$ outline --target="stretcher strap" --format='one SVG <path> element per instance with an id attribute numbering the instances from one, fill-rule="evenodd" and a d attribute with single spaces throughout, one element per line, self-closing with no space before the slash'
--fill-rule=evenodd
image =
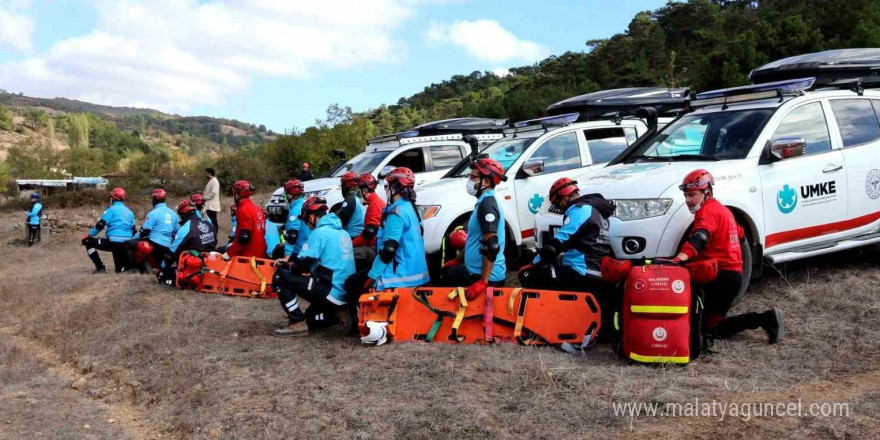
<path id="1" fill-rule="evenodd" d="M 514 335 L 513 333 L 514 340 L 519 340 L 523 328 L 524 318 L 526 307 L 527 296 L 523 295 L 516 315 L 517 317 L 514 329 Z M 519 297 L 519 289 L 515 289 L 511 294 L 511 300 L 509 300 L 509 310 L 511 310 L 512 315 L 512 302 L 514 301 L 515 297 Z"/>
<path id="2" fill-rule="evenodd" d="M 256 262 L 256 257 L 251 257 L 250 261 L 250 265 L 256 275 L 260 281 L 260 290 L 258 294 L 253 294 L 253 296 L 257 296 L 257 295 L 265 293 L 266 284 L 266 279 L 262 274 L 257 267 Z"/>
<path id="3" fill-rule="evenodd" d="M 494 315 L 494 287 L 488 287 L 486 293 L 486 299 L 485 312 L 483 321 L 484 337 L 487 341 L 494 341 L 494 325 L 493 321 Z"/>
<path id="4" fill-rule="evenodd" d="M 508 302 L 508 312 L 511 316 L 515 314 L 514 309 L 514 304 L 518 296 L 522 290 L 522 288 L 516 288 L 514 289 L 513 289 L 509 297 Z"/>
<path id="5" fill-rule="evenodd" d="M 446 296 L 451 300 L 453 300 L 457 294 L 460 305 L 453 323 L 451 336 L 459 342 L 463 342 L 465 338 L 458 335 L 458 330 L 465 316 L 468 304 L 463 287 L 458 287 Z"/>
<path id="6" fill-rule="evenodd" d="M 220 284 L 218 290 L 222 290 L 225 284 L 225 281 L 227 277 L 229 271 L 230 271 L 234 258 L 230 258 L 226 263 L 224 267 L 221 271 L 219 275 L 220 277 Z"/>

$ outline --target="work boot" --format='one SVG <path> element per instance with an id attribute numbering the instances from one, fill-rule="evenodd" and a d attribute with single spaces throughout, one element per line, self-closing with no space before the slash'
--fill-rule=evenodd
<path id="1" fill-rule="evenodd" d="M 102 266 L 103 267 L 96 268 L 94 272 L 93 273 L 95 274 L 106 273 L 106 267 Z"/>
<path id="2" fill-rule="evenodd" d="M 781 309 L 775 307 L 765 312 L 766 322 L 761 326 L 768 333 L 768 342 L 771 344 L 775 344 L 781 341 L 785 335 L 785 331 L 783 317 L 783 313 Z"/>
<path id="3" fill-rule="evenodd" d="M 300 321 L 298 322 L 292 323 L 284 327 L 274 330 L 273 335 L 276 337 L 298 337 L 307 336 L 309 332 L 308 326 L 305 321 Z"/>

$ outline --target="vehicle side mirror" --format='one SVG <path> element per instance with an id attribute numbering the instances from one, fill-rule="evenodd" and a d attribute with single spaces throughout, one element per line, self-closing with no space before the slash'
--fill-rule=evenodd
<path id="1" fill-rule="evenodd" d="M 341 159 L 341 160 L 345 160 L 346 158 L 346 154 L 344 150 L 338 149 L 334 149 L 333 151 L 332 149 L 332 154 L 337 157 Z"/>
<path id="2" fill-rule="evenodd" d="M 389 173 L 396 167 L 390 166 L 385 166 L 380 172 L 378 176 L 378 179 L 383 179 L 388 176 Z"/>
<path id="3" fill-rule="evenodd" d="M 534 160 L 530 160 L 525 162 L 522 169 L 529 176 L 534 176 L 543 173 L 544 169 L 544 161 L 536 159 Z"/>
<path id="4" fill-rule="evenodd" d="M 804 138 L 784 138 L 773 141 L 770 147 L 770 153 L 776 160 L 782 160 L 802 156 L 804 153 L 806 144 Z"/>

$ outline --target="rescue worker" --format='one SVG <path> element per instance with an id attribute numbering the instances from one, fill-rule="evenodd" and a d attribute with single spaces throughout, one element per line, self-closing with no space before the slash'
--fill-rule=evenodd
<path id="1" fill-rule="evenodd" d="M 285 183 L 285 198 L 289 205 L 288 216 L 283 228 L 285 239 L 284 255 L 288 257 L 298 255 L 302 247 L 307 241 L 309 233 L 308 227 L 304 224 L 300 218 L 304 201 L 304 186 L 298 179 L 292 179 Z"/>
<path id="2" fill-rule="evenodd" d="M 230 216 L 231 228 L 228 234 L 227 239 L 227 243 L 223 245 L 217 247 L 217 252 L 224 253 L 228 247 L 233 243 L 237 222 L 236 215 L 237 208 L 234 202 L 230 207 Z"/>
<path id="3" fill-rule="evenodd" d="M 210 220 L 204 212 L 205 201 L 203 196 L 200 192 L 192 195 L 190 199 L 194 206 L 196 214 L 199 219 L 206 220 L 210 222 Z"/>
<path id="4" fill-rule="evenodd" d="M 27 243 L 28 247 L 33 246 L 35 242 L 41 241 L 41 223 L 43 208 L 42 200 L 38 193 L 34 193 L 29 196 L 29 198 L 31 205 L 26 215 L 27 223 Z"/>
<path id="5" fill-rule="evenodd" d="M 601 296 L 608 287 L 601 277 L 600 268 L 602 258 L 611 254 L 609 227 L 609 218 L 614 212 L 614 206 L 599 194 L 580 195 L 577 182 L 567 177 L 563 177 L 554 182 L 550 189 L 549 198 L 552 205 L 564 214 L 562 227 L 558 231 L 555 237 L 541 249 L 540 254 L 520 270 L 518 276 L 523 287 L 563 290 L 585 291 Z M 561 261 L 557 260 L 561 254 Z"/>
<path id="6" fill-rule="evenodd" d="M 774 307 L 762 313 L 749 313 L 728 317 L 727 314 L 743 284 L 742 259 L 740 243 L 742 236 L 741 228 L 737 224 L 731 211 L 713 197 L 714 178 L 707 170 L 697 169 L 686 176 L 679 187 L 684 193 L 687 207 L 694 216 L 694 223 L 687 240 L 678 254 L 672 259 L 660 258 L 654 259 L 655 263 L 679 264 L 684 262 L 714 259 L 718 262 L 718 274 L 715 280 L 696 287 L 702 290 L 706 316 L 705 329 L 708 335 L 720 338 L 728 338 L 744 330 L 761 328 L 767 333 L 769 343 L 773 344 L 781 341 L 785 334 L 782 310 Z"/>
<path id="7" fill-rule="evenodd" d="M 358 271 L 346 283 L 350 303 L 356 305 L 361 292 L 375 285 L 376 290 L 403 287 L 415 287 L 427 284 L 430 280 L 426 258 L 421 220 L 415 205 L 416 198 L 414 173 L 408 168 L 400 167 L 391 171 L 386 178 L 385 188 L 386 198 L 392 203 L 383 210 L 381 225 L 377 232 L 376 239 L 378 254 L 369 270 Z"/>
<path id="8" fill-rule="evenodd" d="M 507 180 L 502 166 L 496 160 L 489 158 L 479 158 L 472 164 L 466 187 L 468 194 L 477 198 L 476 204 L 467 224 L 467 238 L 464 250 L 458 257 L 444 264 L 445 274 L 443 284 L 449 286 L 468 286 L 466 298 L 472 300 L 485 293 L 488 286 L 503 287 L 506 275 L 506 266 L 504 252 L 506 236 L 504 214 L 495 197 L 494 188 L 501 182 Z"/>
<path id="9" fill-rule="evenodd" d="M 310 167 L 308 162 L 303 162 L 302 165 L 302 169 L 300 175 L 298 176 L 298 180 L 302 182 L 312 180 L 315 178 L 313 175 L 310 171 Z"/>
<path id="10" fill-rule="evenodd" d="M 265 238 L 266 213 L 251 201 L 250 196 L 255 193 L 255 188 L 249 181 L 241 180 L 234 183 L 232 189 L 236 207 L 236 228 L 233 241 L 224 252 L 223 259 L 228 261 L 231 257 L 239 256 L 265 258 L 267 249 Z"/>
<path id="11" fill-rule="evenodd" d="M 99 250 L 111 252 L 113 256 L 115 269 L 117 273 L 128 271 L 132 268 L 132 262 L 129 253 L 128 241 L 132 239 L 136 231 L 134 214 L 124 203 L 126 199 L 126 192 L 121 188 L 117 187 L 110 191 L 110 207 L 106 210 L 93 228 L 82 239 L 82 243 L 95 266 L 95 273 L 104 273 L 106 269 L 98 253 Z M 106 238 L 95 238 L 103 230 Z"/>
<path id="12" fill-rule="evenodd" d="M 358 177 L 357 184 L 363 195 L 366 206 L 364 221 L 364 228 L 362 232 L 352 240 L 357 270 L 361 270 L 369 268 L 376 256 L 376 236 L 382 222 L 383 213 L 386 207 L 386 202 L 376 192 L 378 181 L 372 174 L 367 173 Z M 415 200 L 413 193 L 413 201 Z"/>
<path id="13" fill-rule="evenodd" d="M 355 271 L 354 261 L 350 236 L 343 230 L 341 221 L 336 214 L 329 213 L 325 199 L 318 197 L 310 197 L 303 204 L 301 219 L 311 230 L 308 240 L 297 256 L 292 255 L 289 259 L 290 266 L 279 265 L 273 278 L 273 286 L 278 293 L 281 304 L 288 316 L 288 326 L 275 330 L 274 335 L 279 337 L 302 336 L 311 331 L 326 329 L 335 324 L 347 322 L 345 282 Z M 310 304 L 304 315 L 300 310 L 297 296 L 304 298 Z"/>
<path id="14" fill-rule="evenodd" d="M 360 190 L 357 183 L 358 177 L 354 172 L 349 171 L 343 174 L 340 179 L 342 193 L 344 200 L 331 208 L 331 212 L 336 214 L 342 222 L 343 227 L 352 239 L 361 234 L 364 229 L 364 220 L 365 212 L 361 202 L 362 199 Z"/>
<path id="15" fill-rule="evenodd" d="M 167 192 L 163 189 L 159 188 L 154 190 L 151 194 L 151 199 L 153 208 L 147 215 L 144 223 L 136 238 L 139 240 L 146 240 L 152 245 L 153 251 L 151 255 L 154 262 L 161 262 L 170 247 L 175 234 L 180 227 L 180 219 L 174 211 L 167 207 L 166 202 Z"/>
<path id="16" fill-rule="evenodd" d="M 266 243 L 266 247 L 267 251 L 266 255 L 260 258 L 279 259 L 284 257 L 285 242 L 282 239 L 282 234 L 283 222 L 274 222 L 267 214 L 267 219 L 265 225 L 264 239 Z M 288 209 L 286 204 L 282 204 L 284 205 L 282 220 L 287 218 Z"/>
<path id="17" fill-rule="evenodd" d="M 211 252 L 215 250 L 217 243 L 216 227 L 208 221 L 198 218 L 195 207 L 189 199 L 184 199 L 176 207 L 180 226 L 172 242 L 163 257 L 156 275 L 160 283 L 169 285 L 173 284 L 176 277 L 176 267 L 181 254 L 186 251 Z"/>

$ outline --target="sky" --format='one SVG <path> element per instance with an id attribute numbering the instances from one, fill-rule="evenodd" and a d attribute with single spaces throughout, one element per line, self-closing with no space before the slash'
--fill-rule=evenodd
<path id="1" fill-rule="evenodd" d="M 215 116 L 264 125 L 278 133 L 307 127 L 323 117 L 328 106 L 337 103 L 359 112 L 389 104 L 457 74 L 486 70 L 505 75 L 508 68 L 532 64 L 552 54 L 586 50 L 585 41 L 622 32 L 637 12 L 662 7 L 666 0 L 308 0 L 242 0 L 220 1 L 172 0 L 137 1 L 53 0 L 0 0 L 0 90 L 39 97 L 63 97 L 106 105 L 154 108 L 172 114 Z"/>

